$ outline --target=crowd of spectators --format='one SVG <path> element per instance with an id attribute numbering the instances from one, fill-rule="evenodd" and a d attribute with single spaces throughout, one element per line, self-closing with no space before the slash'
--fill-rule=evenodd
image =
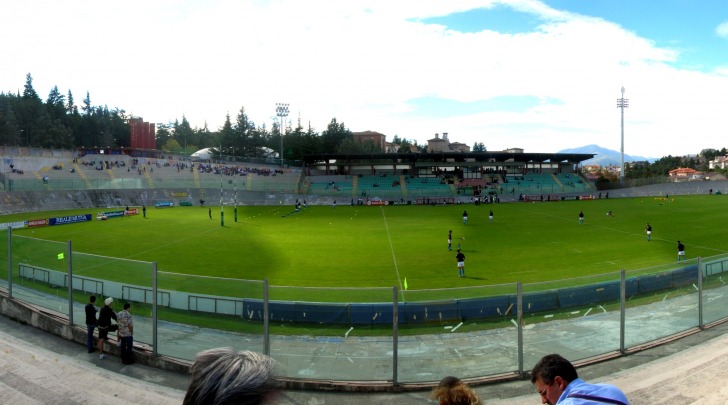
<path id="1" fill-rule="evenodd" d="M 278 174 L 282 174 L 285 172 L 280 169 L 260 168 L 252 167 L 232 166 L 213 164 L 202 164 L 198 164 L 198 173 L 208 173 L 221 174 L 227 176 L 244 176 L 250 173 L 265 176 L 275 176 Z"/>

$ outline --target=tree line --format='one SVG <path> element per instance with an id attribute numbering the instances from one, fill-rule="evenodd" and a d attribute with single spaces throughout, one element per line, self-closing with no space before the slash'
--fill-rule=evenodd
<path id="1" fill-rule="evenodd" d="M 88 91 L 81 105 L 77 105 L 70 90 L 64 95 L 55 85 L 44 102 L 34 88 L 32 76 L 28 73 L 22 93 L 0 93 L 0 144 L 33 147 L 71 149 L 82 147 L 131 147 L 130 127 L 127 122 L 131 117 L 124 109 L 93 105 Z M 181 120 L 157 125 L 156 138 L 157 149 L 175 153 L 190 154 L 200 149 L 210 147 L 225 155 L 244 157 L 264 157 L 279 153 L 282 134 L 284 159 L 297 160 L 308 154 L 333 153 L 368 153 L 383 152 L 380 146 L 370 142 L 356 142 L 346 125 L 333 117 L 325 130 L 318 132 L 309 124 L 304 127 L 299 119 L 295 126 L 288 122 L 274 122 L 270 129 L 265 125 L 256 125 L 242 107 L 234 119 L 228 114 L 222 127 L 217 130 L 210 130 L 206 124 L 201 128 L 193 128 L 183 115 Z M 391 142 L 404 151 L 426 151 L 426 146 L 419 146 L 415 140 L 406 140 L 395 135 Z"/>
<path id="2" fill-rule="evenodd" d="M 93 105 L 88 91 L 78 106 L 70 89 L 65 95 L 54 85 L 44 102 L 33 87 L 33 79 L 29 72 L 22 93 L 0 93 L 0 144 L 33 147 L 71 149 L 82 147 L 131 147 L 130 127 L 127 122 L 131 117 L 124 109 Z M 199 149 L 210 147 L 225 155 L 241 157 L 267 157 L 280 152 L 281 138 L 283 133 L 283 155 L 285 160 L 298 160 L 307 154 L 340 153 L 372 153 L 383 152 L 380 146 L 370 142 L 359 143 L 353 140 L 352 132 L 334 117 L 324 131 L 318 132 L 309 124 L 304 126 L 299 119 L 295 124 L 274 122 L 270 129 L 265 124 L 257 125 L 249 118 L 243 106 L 233 120 L 228 113 L 221 128 L 213 131 L 205 125 L 201 128 L 192 128 L 186 118 L 165 124 L 157 124 L 156 141 L 157 149 L 179 154 L 190 154 Z M 672 170 L 679 167 L 688 167 L 705 172 L 709 170 L 708 162 L 719 156 L 727 156 L 726 148 L 719 149 L 703 149 L 698 156 L 664 157 L 654 162 L 639 162 L 628 165 L 625 169 L 625 177 L 632 179 L 665 176 Z M 395 135 L 391 142 L 402 152 L 426 152 L 426 145 L 418 145 L 415 140 L 408 140 Z M 487 149 L 482 142 L 475 142 L 472 152 L 483 152 Z M 728 170 L 713 169 L 726 175 Z"/>
<path id="3" fill-rule="evenodd" d="M 649 178 L 659 176 L 667 176 L 671 170 L 678 168 L 691 168 L 698 171 L 705 172 L 713 171 L 728 175 L 728 169 L 710 168 L 710 162 L 721 156 L 728 156 L 728 151 L 725 147 L 721 149 L 703 149 L 698 155 L 692 156 L 673 156 L 669 155 L 661 158 L 653 162 L 634 162 L 625 166 L 625 177 L 629 179 Z"/>

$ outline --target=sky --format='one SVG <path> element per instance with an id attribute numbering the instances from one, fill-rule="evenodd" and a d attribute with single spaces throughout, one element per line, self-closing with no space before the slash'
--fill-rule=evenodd
<path id="1" fill-rule="evenodd" d="M 333 118 L 354 132 L 369 130 L 422 143 L 446 132 L 450 141 L 468 144 L 482 142 L 490 152 L 519 147 L 530 153 L 550 153 L 591 144 L 621 150 L 622 112 L 616 101 L 623 97 L 629 101 L 624 111 L 624 154 L 647 157 L 680 156 L 728 146 L 728 2 L 723 0 L 287 0 L 130 0 L 122 2 L 75 0 L 8 1 L 0 15 L 0 92 L 21 93 L 29 72 L 35 89 L 44 100 L 55 85 L 65 95 L 70 89 L 77 105 L 89 94 L 92 104 L 122 109 L 149 122 L 167 123 L 186 118 L 193 127 L 219 130 L 229 113 L 233 122 L 242 107 L 256 125 L 270 128 L 276 117 L 276 103 L 289 103 L 288 121 L 322 132 Z"/>

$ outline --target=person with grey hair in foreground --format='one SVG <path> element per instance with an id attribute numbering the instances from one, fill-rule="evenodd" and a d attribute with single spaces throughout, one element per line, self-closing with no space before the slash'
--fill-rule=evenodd
<path id="1" fill-rule="evenodd" d="M 215 348 L 199 352 L 190 370 L 192 377 L 182 405 L 224 405 L 241 404 L 250 405 L 271 403 L 277 390 L 276 375 L 278 367 L 277 363 L 266 355 L 250 351 L 236 351 L 231 348 Z"/>

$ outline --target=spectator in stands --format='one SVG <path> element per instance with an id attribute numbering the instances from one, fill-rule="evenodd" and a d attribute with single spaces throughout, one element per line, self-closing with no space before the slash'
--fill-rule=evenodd
<path id="1" fill-rule="evenodd" d="M 593 404 L 629 405 L 629 401 L 624 393 L 615 386 L 607 384 L 589 384 L 579 378 L 576 369 L 568 360 L 557 354 L 550 354 L 542 358 L 533 368 L 531 374 L 531 381 L 535 386 L 541 398 L 542 403 L 551 405 L 560 404 L 564 405 Z"/>
<path id="2" fill-rule="evenodd" d="M 96 314 L 98 311 L 95 306 L 96 299 L 96 295 L 91 295 L 89 299 L 89 303 L 85 305 L 85 309 L 87 332 L 87 349 L 89 354 L 95 351 L 93 344 L 93 339 L 94 331 L 97 326 Z"/>
<path id="3" fill-rule="evenodd" d="M 199 352 L 190 370 L 192 376 L 182 405 L 191 405 L 214 404 L 218 405 L 257 404 L 273 403 L 277 389 L 275 380 L 277 365 L 271 358 L 265 355 L 249 351 L 236 351 L 231 348 L 215 348 Z"/>
<path id="4" fill-rule="evenodd" d="M 457 377 L 449 376 L 442 379 L 438 385 L 433 391 L 431 397 L 439 402 L 440 405 L 481 405 L 483 404 L 476 393 Z"/>
<path id="5" fill-rule="evenodd" d="M 105 304 L 99 312 L 98 325 L 99 330 L 98 343 L 98 349 L 100 353 L 99 359 L 103 360 L 106 356 L 103 350 L 105 341 L 108 340 L 108 333 L 112 325 L 111 321 L 112 319 L 116 320 L 117 318 L 115 312 L 112 310 L 111 305 L 113 302 L 113 298 L 109 297 L 105 300 Z"/>
<path id="6" fill-rule="evenodd" d="M 121 311 L 117 314 L 118 334 L 121 345 L 120 349 L 122 362 L 124 364 L 134 364 L 133 347 L 133 331 L 134 327 L 133 322 L 133 318 L 129 311 L 130 305 L 128 302 L 123 304 L 123 311 Z"/>
<path id="7" fill-rule="evenodd" d="M 583 211 L 580 211 L 578 218 L 579 216 L 579 224 L 583 224 L 584 222 L 584 215 Z"/>

